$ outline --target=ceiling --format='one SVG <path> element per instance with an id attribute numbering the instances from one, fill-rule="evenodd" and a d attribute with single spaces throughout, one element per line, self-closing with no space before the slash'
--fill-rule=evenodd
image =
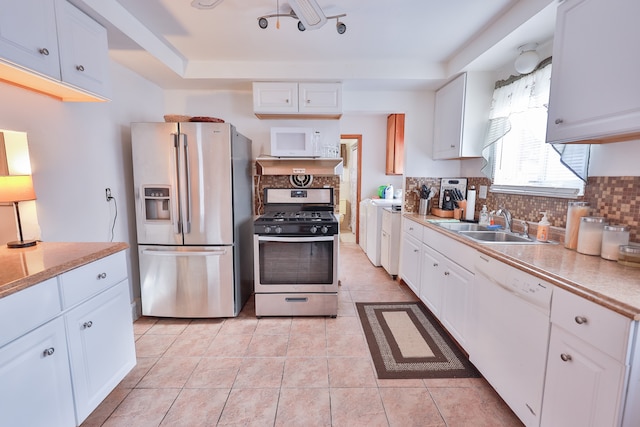
<path id="1" fill-rule="evenodd" d="M 347 14 L 339 20 L 347 25 L 347 31 L 341 35 L 336 30 L 336 19 L 330 19 L 322 28 L 300 32 L 297 28 L 297 20 L 288 16 L 278 18 L 269 18 L 266 30 L 259 27 L 258 17 L 274 13 L 289 14 L 291 9 L 286 0 L 224 0 L 213 9 L 203 10 L 192 7 L 191 0 L 70 0 L 108 29 L 110 55 L 113 59 L 166 89 L 249 89 L 252 81 L 304 80 L 342 82 L 347 89 L 403 90 L 432 89 L 457 72 L 473 69 L 495 70 L 514 60 L 519 46 L 531 42 L 548 43 L 553 35 L 556 3 L 551 0 L 366 0 L 317 0 L 326 16 Z M 199 0 L 206 4 L 214 0 Z"/>

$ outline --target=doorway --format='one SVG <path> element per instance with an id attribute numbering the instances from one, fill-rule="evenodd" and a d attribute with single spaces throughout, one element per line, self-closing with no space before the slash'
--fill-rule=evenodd
<path id="1" fill-rule="evenodd" d="M 360 184 L 361 176 L 361 167 L 362 135 L 350 134 L 343 134 L 340 140 L 340 152 L 343 159 L 343 166 L 344 170 L 341 178 L 339 207 L 340 217 L 340 235 L 341 241 L 359 243 L 359 204 L 361 196 Z"/>

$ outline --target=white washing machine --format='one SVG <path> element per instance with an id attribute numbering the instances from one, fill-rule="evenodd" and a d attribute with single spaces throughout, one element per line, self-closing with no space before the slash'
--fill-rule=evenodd
<path id="1" fill-rule="evenodd" d="M 374 266 L 381 266 L 381 241 L 382 219 L 382 213 L 384 208 L 402 204 L 400 199 L 365 199 L 369 202 L 365 204 L 366 214 L 366 236 L 365 251 L 368 257 Z"/>

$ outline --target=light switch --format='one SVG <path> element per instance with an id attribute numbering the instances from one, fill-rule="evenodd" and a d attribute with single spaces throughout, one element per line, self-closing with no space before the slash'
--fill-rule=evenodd
<path id="1" fill-rule="evenodd" d="M 487 193 L 488 187 L 485 185 L 480 185 L 479 187 L 478 198 L 482 199 L 486 199 L 487 197 Z"/>

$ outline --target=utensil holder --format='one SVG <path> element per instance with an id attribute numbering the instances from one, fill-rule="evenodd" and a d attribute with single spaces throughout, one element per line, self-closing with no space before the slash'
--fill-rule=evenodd
<path id="1" fill-rule="evenodd" d="M 431 209 L 431 203 L 432 199 L 420 199 L 419 212 L 420 215 L 428 215 Z"/>

